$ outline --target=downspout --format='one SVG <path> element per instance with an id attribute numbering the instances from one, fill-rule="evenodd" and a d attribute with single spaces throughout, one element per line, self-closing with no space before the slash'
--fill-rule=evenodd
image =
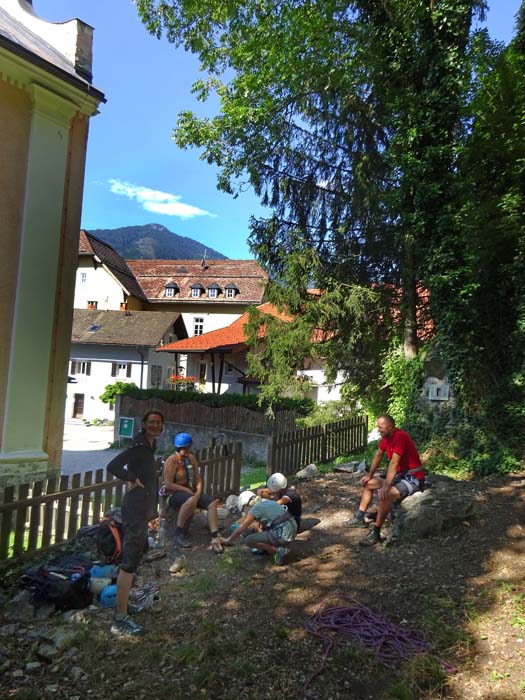
<path id="1" fill-rule="evenodd" d="M 137 348 L 136 352 L 140 355 L 141 359 L 140 381 L 140 389 L 144 388 L 143 387 L 143 382 L 144 362 L 144 354 L 138 349 Z"/>
<path id="2" fill-rule="evenodd" d="M 212 393 L 214 394 L 216 393 L 215 388 L 215 357 L 214 353 L 211 353 L 211 359 L 212 379 Z"/>

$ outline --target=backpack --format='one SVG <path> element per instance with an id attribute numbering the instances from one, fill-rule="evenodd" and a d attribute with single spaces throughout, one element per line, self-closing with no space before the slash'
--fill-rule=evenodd
<path id="1" fill-rule="evenodd" d="M 78 554 L 77 556 L 66 556 L 52 561 L 46 564 L 31 567 L 23 573 L 19 581 L 19 586 L 30 592 L 35 612 L 40 605 L 47 603 L 55 604 L 55 610 L 62 610 L 83 609 L 92 603 L 93 596 L 90 590 L 90 579 L 89 572 L 93 562 Z"/>
<path id="2" fill-rule="evenodd" d="M 122 553 L 123 529 L 122 523 L 118 522 L 114 517 L 107 515 L 99 523 L 96 535 L 98 557 L 106 563 L 116 563 L 120 561 Z"/>

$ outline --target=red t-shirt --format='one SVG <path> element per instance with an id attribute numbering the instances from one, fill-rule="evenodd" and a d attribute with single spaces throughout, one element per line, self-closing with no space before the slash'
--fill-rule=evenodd
<path id="1" fill-rule="evenodd" d="M 397 467 L 397 473 L 403 473 L 421 466 L 421 460 L 415 444 L 410 436 L 403 430 L 395 428 L 392 434 L 387 438 L 382 438 L 378 449 L 387 453 L 388 459 L 391 460 L 394 453 L 400 455 L 401 459 Z M 423 478 L 425 473 L 423 469 L 419 472 L 414 472 L 413 475 L 419 479 Z"/>

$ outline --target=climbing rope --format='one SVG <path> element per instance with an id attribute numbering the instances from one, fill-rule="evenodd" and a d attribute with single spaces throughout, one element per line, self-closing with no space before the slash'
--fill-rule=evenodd
<path id="1" fill-rule="evenodd" d="M 396 666 L 404 660 L 421 653 L 430 653 L 428 643 L 423 635 L 398 627 L 375 613 L 369 608 L 343 594 L 335 594 L 322 603 L 317 611 L 304 623 L 307 631 L 322 641 L 324 646 L 324 651 L 320 668 L 315 671 L 305 683 L 304 692 L 306 698 L 314 697 L 313 693 L 308 689 L 313 679 L 323 671 L 327 659 L 335 645 L 343 641 L 340 637 L 347 638 L 357 646 L 371 651 L 380 662 L 388 666 Z M 439 660 L 446 673 L 453 673 L 458 670 L 443 660 Z M 345 601 L 347 605 L 326 606 L 329 599 Z"/>

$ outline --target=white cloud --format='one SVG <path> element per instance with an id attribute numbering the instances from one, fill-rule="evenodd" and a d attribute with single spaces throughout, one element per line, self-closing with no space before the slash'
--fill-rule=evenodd
<path id="1" fill-rule="evenodd" d="M 110 191 L 115 194 L 125 196 L 138 202 L 145 210 L 168 216 L 178 217 L 184 219 L 188 219 L 199 216 L 208 216 L 213 217 L 217 216 L 209 212 L 185 203 L 181 202 L 181 197 L 176 195 L 121 181 L 117 179 L 109 179 Z"/>

